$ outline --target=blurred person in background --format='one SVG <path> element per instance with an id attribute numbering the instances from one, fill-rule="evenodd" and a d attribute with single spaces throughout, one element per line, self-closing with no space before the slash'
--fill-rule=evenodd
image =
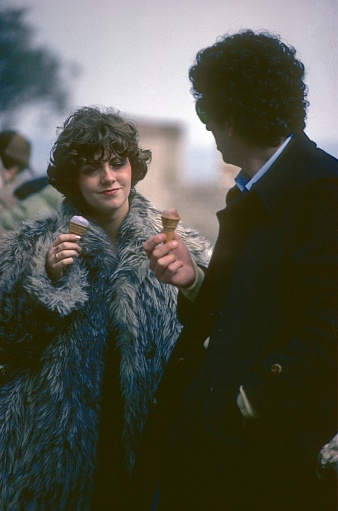
<path id="1" fill-rule="evenodd" d="M 35 218 L 37 214 L 43 213 L 52 209 L 58 209 L 62 200 L 61 194 L 50 185 L 48 183 L 48 178 L 43 176 L 27 180 L 24 178 L 25 170 L 32 172 L 30 167 L 31 145 L 22 135 L 15 131 L 10 130 L 0 132 L 0 238 L 2 238 L 8 230 L 14 229 L 21 221 L 28 219 Z"/>
<path id="2" fill-rule="evenodd" d="M 25 138 L 15 131 L 10 130 L 0 132 L 0 212 L 16 204 L 17 199 L 14 195 L 14 191 L 23 180 L 22 173 L 25 169 L 29 169 L 31 150 L 31 145 Z"/>
<path id="3" fill-rule="evenodd" d="M 154 494 L 153 509 L 160 511 L 268 511 L 335 511 L 337 502 L 334 463 L 337 459 L 337 256 L 338 160 L 317 147 L 304 133 L 307 103 L 303 64 L 296 57 L 296 50 L 268 32 L 245 31 L 222 37 L 213 45 L 200 51 L 189 73 L 198 116 L 212 134 L 224 160 L 241 168 L 234 187 L 226 194 L 226 208 L 218 213 L 219 225 L 218 239 L 206 274 L 194 265 L 188 249 L 179 236 L 165 245 L 162 233 L 144 243 L 151 267 L 160 281 L 180 287 L 179 307 L 180 319 L 186 315 L 184 330 L 174 349 L 156 396 L 157 405 L 150 417 L 144 438 L 144 455 L 140 456 L 134 472 L 138 511 L 149 510 Z"/>
<path id="4" fill-rule="evenodd" d="M 0 250 L 0 355 L 2 381 L 0 393 L 0 452 L 0 509 L 15 511 L 126 511 L 125 500 L 128 495 L 129 481 L 141 442 L 143 429 L 149 409 L 155 405 L 154 396 L 164 368 L 181 329 L 176 313 L 177 289 L 158 281 L 150 270 L 143 243 L 161 227 L 161 213 L 147 199 L 136 191 L 135 186 L 147 173 L 152 153 L 139 147 L 137 127 L 114 110 L 85 107 L 77 110 L 66 119 L 53 146 L 48 173 L 51 184 L 65 196 L 60 210 L 27 222 L 6 235 Z M 180 224 L 177 229 L 199 264 L 207 266 L 210 254 L 210 244 L 194 230 Z M 90 225 L 82 236 L 69 232 L 70 219 L 75 215 L 86 218 Z"/>

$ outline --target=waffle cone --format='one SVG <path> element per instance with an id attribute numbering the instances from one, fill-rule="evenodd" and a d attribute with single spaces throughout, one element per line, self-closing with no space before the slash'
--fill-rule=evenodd
<path id="1" fill-rule="evenodd" d="M 75 222 L 70 221 L 69 227 L 69 231 L 71 234 L 75 234 L 81 236 L 86 232 L 87 228 L 87 227 L 82 225 Z"/>
<path id="2" fill-rule="evenodd" d="M 166 234 L 166 242 L 171 241 L 173 238 L 174 232 L 177 226 L 180 219 L 180 217 L 167 217 L 164 215 L 162 215 L 162 225 L 163 227 L 162 232 Z"/>

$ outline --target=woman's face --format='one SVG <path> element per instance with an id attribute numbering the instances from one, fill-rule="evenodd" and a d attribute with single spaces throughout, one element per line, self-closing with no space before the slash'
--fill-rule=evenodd
<path id="1" fill-rule="evenodd" d="M 123 158 L 112 154 L 110 161 L 99 161 L 98 159 L 101 155 L 100 152 L 93 157 L 98 162 L 83 165 L 80 170 L 78 183 L 81 193 L 85 200 L 91 208 L 94 216 L 107 219 L 120 218 L 124 218 L 128 212 L 129 208 L 129 196 L 131 188 L 131 184 L 132 172 L 130 163 L 128 158 Z"/>

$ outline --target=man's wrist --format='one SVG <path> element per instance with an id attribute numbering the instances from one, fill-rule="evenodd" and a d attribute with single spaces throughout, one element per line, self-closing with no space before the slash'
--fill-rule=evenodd
<path id="1" fill-rule="evenodd" d="M 200 289 L 204 279 L 205 274 L 204 274 L 203 270 L 199 267 L 198 266 L 194 260 L 193 258 L 192 261 L 194 267 L 195 273 L 195 277 L 194 281 L 190 286 L 186 287 L 181 287 L 180 290 L 189 301 L 194 302 Z"/>

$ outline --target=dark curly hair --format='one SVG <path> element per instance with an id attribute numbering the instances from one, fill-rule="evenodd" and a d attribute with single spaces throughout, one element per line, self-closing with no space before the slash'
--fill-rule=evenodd
<path id="1" fill-rule="evenodd" d="M 67 118 L 62 126 L 57 129 L 61 131 L 51 151 L 50 160 L 47 172 L 50 184 L 72 201 L 77 202 L 81 196 L 77 182 L 77 178 L 80 168 L 85 164 L 93 162 L 95 155 L 99 150 L 101 155 L 99 159 L 108 161 L 112 155 L 129 158 L 132 171 L 132 186 L 144 178 L 151 160 L 151 152 L 140 148 L 138 144 L 138 131 L 133 123 L 122 118 L 118 111 L 108 108 L 102 111 L 97 107 L 83 107 L 78 109 Z"/>
<path id="2" fill-rule="evenodd" d="M 192 84 L 192 92 L 196 100 L 200 100 L 204 111 L 221 127 L 228 118 L 233 118 L 235 128 L 240 135 L 258 144 L 275 146 L 292 133 L 300 132 L 305 128 L 306 109 L 308 105 L 306 98 L 307 88 L 303 81 L 304 73 L 304 65 L 295 56 L 296 50 L 282 42 L 279 35 L 274 36 L 266 32 L 255 33 L 251 30 L 245 30 L 233 35 L 225 35 L 212 46 L 199 51 L 194 64 L 189 71 L 189 77 Z"/>

